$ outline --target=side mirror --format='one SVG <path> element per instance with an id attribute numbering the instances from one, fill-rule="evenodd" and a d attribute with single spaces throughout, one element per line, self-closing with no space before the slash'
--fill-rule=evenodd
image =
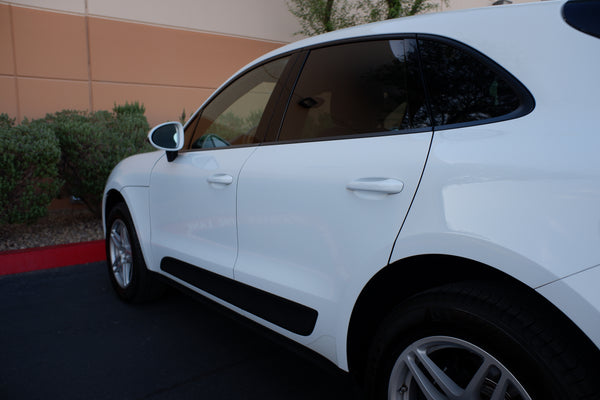
<path id="1" fill-rule="evenodd" d="M 178 151 L 183 148 L 184 140 L 184 132 L 183 125 L 179 122 L 166 122 L 155 127 L 148 133 L 148 138 L 151 144 L 156 148 L 160 150 L 165 150 L 167 154 L 167 158 L 170 163 L 172 161 L 177 157 Z"/>

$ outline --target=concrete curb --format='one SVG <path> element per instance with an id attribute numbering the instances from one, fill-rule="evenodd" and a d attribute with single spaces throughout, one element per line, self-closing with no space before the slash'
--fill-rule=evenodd
<path id="1" fill-rule="evenodd" d="M 106 259 L 104 240 L 93 241 L 52 246 L 0 252 L 0 276 L 19 273 L 60 267 L 93 262 L 101 261 Z"/>

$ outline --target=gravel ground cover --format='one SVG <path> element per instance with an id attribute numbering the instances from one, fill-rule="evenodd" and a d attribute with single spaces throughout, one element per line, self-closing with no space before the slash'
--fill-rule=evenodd
<path id="1" fill-rule="evenodd" d="M 31 224 L 20 224 L 0 225 L 0 252 L 4 251 L 56 245 L 89 241 L 103 239 L 103 233 L 101 219 L 97 218 L 86 209 L 62 209 L 49 211 L 48 215 Z"/>

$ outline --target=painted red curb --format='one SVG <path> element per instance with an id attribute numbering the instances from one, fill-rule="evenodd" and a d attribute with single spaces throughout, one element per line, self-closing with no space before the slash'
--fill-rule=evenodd
<path id="1" fill-rule="evenodd" d="M 106 259 L 104 240 L 93 241 L 44 247 L 0 252 L 0 276 L 19 273 L 60 267 L 93 262 L 101 261 Z"/>

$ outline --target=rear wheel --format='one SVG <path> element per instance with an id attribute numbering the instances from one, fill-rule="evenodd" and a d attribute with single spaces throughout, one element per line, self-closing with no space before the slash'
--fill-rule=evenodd
<path id="1" fill-rule="evenodd" d="M 127 206 L 123 203 L 119 203 L 110 210 L 107 217 L 106 251 L 109 277 L 113 287 L 119 298 L 128 302 L 142 302 L 158 298 L 164 291 L 164 286 L 151 271 L 147 270 L 131 217 Z"/>
<path id="2" fill-rule="evenodd" d="M 555 318 L 537 306 L 533 296 L 521 296 L 511 292 L 508 297 L 497 287 L 480 283 L 476 285 L 453 285 L 419 294 L 397 307 L 382 325 L 371 347 L 367 375 L 369 390 L 372 399 L 437 400 L 458 400 L 599 399 L 598 391 L 593 383 L 599 371 L 593 360 L 598 356 L 598 350 L 592 346 L 587 347 L 563 331 L 558 330 L 562 318 Z"/>

